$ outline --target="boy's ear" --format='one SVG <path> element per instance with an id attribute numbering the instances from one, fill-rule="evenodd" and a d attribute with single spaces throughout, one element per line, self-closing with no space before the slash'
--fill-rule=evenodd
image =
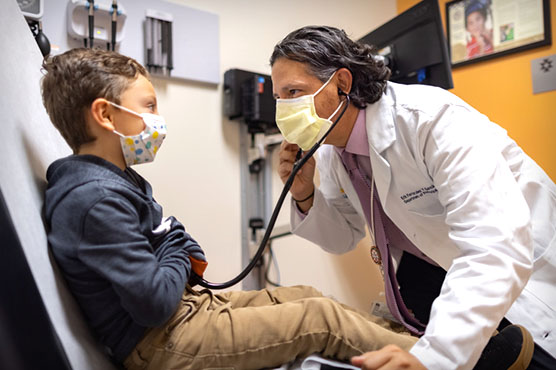
<path id="1" fill-rule="evenodd" d="M 112 108 L 106 99 L 100 98 L 96 98 L 91 105 L 91 115 L 95 123 L 107 130 L 112 131 L 116 129 L 113 123 L 113 112 Z"/>

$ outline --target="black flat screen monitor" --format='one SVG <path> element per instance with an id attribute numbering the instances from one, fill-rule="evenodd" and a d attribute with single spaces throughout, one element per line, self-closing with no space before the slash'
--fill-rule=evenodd
<path id="1" fill-rule="evenodd" d="M 390 81 L 408 84 L 418 83 L 437 86 L 447 89 L 453 88 L 450 59 L 437 0 L 424 0 L 363 37 L 358 41 L 375 46 L 378 50 L 377 54 L 383 56 L 392 72 Z"/>

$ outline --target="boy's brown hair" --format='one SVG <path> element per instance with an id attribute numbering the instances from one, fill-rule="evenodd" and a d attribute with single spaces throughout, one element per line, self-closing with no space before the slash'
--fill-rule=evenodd
<path id="1" fill-rule="evenodd" d="M 96 98 L 104 98 L 119 105 L 121 95 L 132 82 L 141 74 L 149 79 L 147 70 L 134 59 L 115 52 L 97 49 L 77 48 L 47 59 L 43 63 L 44 76 L 41 82 L 41 88 L 43 103 L 52 122 L 72 149 L 74 153 L 78 152 L 81 145 L 96 140 L 88 131 L 84 114 Z"/>

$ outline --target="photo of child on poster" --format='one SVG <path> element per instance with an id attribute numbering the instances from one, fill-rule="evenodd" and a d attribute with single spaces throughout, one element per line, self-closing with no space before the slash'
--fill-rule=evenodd
<path id="1" fill-rule="evenodd" d="M 467 53 L 467 58 L 472 58 L 489 54 L 493 52 L 493 26 L 492 13 L 490 7 L 490 0 L 469 0 L 465 2 L 465 28 L 467 32 L 467 43 L 466 47 Z"/>
<path id="2" fill-rule="evenodd" d="M 452 66 L 456 66 L 486 60 L 535 47 L 550 44 L 550 12 L 544 9 L 549 9 L 550 0 L 451 0 L 446 3 L 447 36 Z"/>

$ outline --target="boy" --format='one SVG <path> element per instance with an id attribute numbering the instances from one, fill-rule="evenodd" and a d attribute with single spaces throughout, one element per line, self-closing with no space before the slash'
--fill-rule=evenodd
<path id="1" fill-rule="evenodd" d="M 187 286 L 193 271 L 201 276 L 207 264 L 202 249 L 175 218 L 162 218 L 162 207 L 154 201 L 149 183 L 128 166 L 153 161 L 166 133 L 166 124 L 158 114 L 156 96 L 145 69 L 133 59 L 111 52 L 92 49 L 74 49 L 44 62 L 45 76 L 42 81 L 43 102 L 53 123 L 73 150 L 74 155 L 57 160 L 47 171 L 48 186 L 45 201 L 46 220 L 50 229 L 48 239 L 55 258 L 72 292 L 92 329 L 116 361 L 129 369 L 204 368 L 232 368 L 245 369 L 277 366 L 315 352 L 342 360 L 392 344 L 409 351 L 416 338 L 403 333 L 399 334 L 377 324 L 378 320 L 332 301 L 309 287 L 280 288 L 273 291 L 233 292 L 217 295 L 208 290 L 196 291 Z"/>

